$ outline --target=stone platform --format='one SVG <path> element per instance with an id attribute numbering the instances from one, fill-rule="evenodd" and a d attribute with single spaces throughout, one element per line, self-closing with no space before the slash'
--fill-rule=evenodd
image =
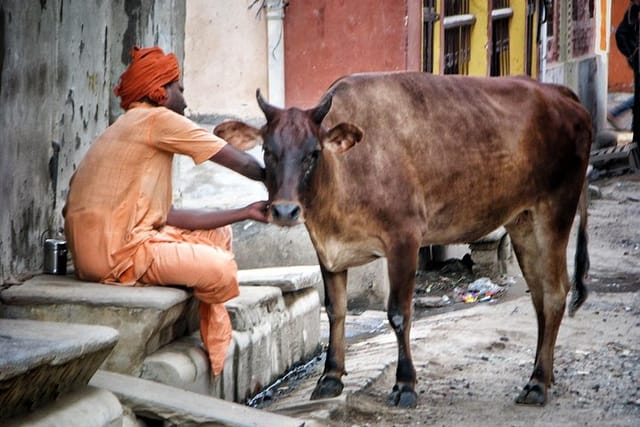
<path id="1" fill-rule="evenodd" d="M 92 365 L 91 374 L 100 366 L 107 371 L 122 373 L 131 378 L 141 377 L 179 389 L 236 402 L 244 401 L 274 381 L 295 364 L 311 358 L 320 348 L 320 302 L 316 288 L 321 285 L 321 276 L 317 266 L 243 271 L 239 273 L 240 295 L 225 304 L 232 321 L 233 339 L 227 355 L 223 374 L 212 379 L 208 359 L 197 330 L 197 301 L 187 289 L 176 287 L 123 287 L 78 281 L 70 276 L 37 276 L 21 285 L 13 286 L 0 292 L 0 317 L 13 322 L 23 319 L 37 320 L 32 324 L 43 325 L 53 321 L 66 323 L 55 327 L 61 330 L 74 323 L 109 325 L 120 332 L 120 339 L 109 356 Z"/>
<path id="2" fill-rule="evenodd" d="M 109 327 L 9 319 L 0 319 L 0 420 L 32 411 L 49 403 L 64 394 L 84 387 L 114 347 L 118 339 L 118 332 Z"/>
<path id="3" fill-rule="evenodd" d="M 319 269 L 315 267 L 287 268 L 260 269 L 239 272 L 240 295 L 225 304 L 231 319 L 233 328 L 232 341 L 227 354 L 222 374 L 216 378 L 211 378 L 208 358 L 202 346 L 198 332 L 175 341 L 144 359 L 140 377 L 187 390 L 231 401 L 242 402 L 254 395 L 279 377 L 296 363 L 311 358 L 320 348 L 320 302 L 315 287 L 321 279 Z"/>
<path id="4" fill-rule="evenodd" d="M 135 287 L 113 286 L 77 280 L 71 276 L 39 275 L 19 285 L 13 286 L 0 292 L 0 318 L 26 319 L 56 322 L 105 325 L 120 331 L 120 339 L 114 351 L 105 362 L 104 368 L 112 371 L 135 374 L 140 373 L 143 358 L 165 345 L 197 328 L 197 302 L 187 290 L 170 287 Z"/>

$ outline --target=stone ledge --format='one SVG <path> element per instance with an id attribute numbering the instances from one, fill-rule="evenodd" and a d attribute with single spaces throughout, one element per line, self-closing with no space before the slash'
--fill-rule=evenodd
<path id="1" fill-rule="evenodd" d="M 281 290 L 279 288 L 270 286 L 240 286 L 240 292 L 238 296 L 225 303 L 225 307 L 230 317 L 232 325 L 234 331 L 247 331 L 262 323 L 271 313 L 284 311 L 284 307 Z"/>
<path id="2" fill-rule="evenodd" d="M 0 398 L 0 419 L 27 412 L 44 405 L 65 393 L 86 385 L 93 374 L 103 362 L 118 341 L 118 332 L 112 328 L 84 325 L 9 319 L 0 319 Z"/>
<path id="3" fill-rule="evenodd" d="M 109 391 L 88 386 L 81 389 L 67 394 L 32 413 L 7 420 L 1 424 L 5 427 L 49 427 L 54 426 L 77 427 L 111 427 L 123 425 L 123 409 L 117 398 Z"/>
<path id="4" fill-rule="evenodd" d="M 210 423 L 214 425 L 232 425 L 241 426 L 258 425 L 286 427 L 290 426 L 301 427 L 305 425 L 305 421 L 297 419 L 254 409 L 246 406 L 232 403 L 211 397 L 139 378 L 105 371 L 98 371 L 90 381 L 91 386 L 102 388 L 110 391 L 118 397 L 121 403 L 133 409 L 135 413 L 153 414 L 176 425 L 186 425 Z"/>
<path id="5" fill-rule="evenodd" d="M 242 313 L 253 313 L 252 318 L 261 320 L 244 331 L 234 330 L 222 374 L 215 378 L 211 378 L 208 358 L 198 334 L 179 339 L 162 348 L 144 360 L 141 377 L 183 389 L 232 401 L 241 402 L 252 396 L 275 380 L 299 361 L 309 359 L 318 351 L 320 340 L 320 304 L 317 291 L 311 288 L 279 295 L 279 290 L 271 287 L 253 289 L 271 295 L 276 290 L 278 310 L 269 312 L 253 305 L 242 307 Z M 248 298 L 244 301 L 256 302 L 260 300 L 249 288 L 249 292 L 254 298 Z M 235 301 L 238 306 L 242 305 L 240 301 Z"/>
<path id="6" fill-rule="evenodd" d="M 38 275 L 20 285 L 13 286 L 0 293 L 0 299 L 3 303 L 12 305 L 39 304 L 54 304 L 58 303 L 71 304 L 80 304 L 94 306 L 116 306 L 130 308 L 149 308 L 161 310 L 166 310 L 191 298 L 191 293 L 187 290 L 167 286 L 139 287 L 112 285 L 77 280 L 72 276 Z"/>
<path id="7" fill-rule="evenodd" d="M 0 293 L 0 317 L 71 323 L 89 323 L 112 327 L 120 332 L 120 339 L 115 349 L 105 362 L 103 368 L 119 372 L 134 373 L 138 371 L 144 358 L 162 346 L 197 328 L 197 301 L 188 290 L 169 287 L 127 287 L 78 281 L 70 276 L 41 275 L 33 278 L 21 285 L 10 287 Z"/>
<path id="8" fill-rule="evenodd" d="M 322 287 L 322 278 L 319 267 L 315 266 L 304 266 L 276 267 L 241 270 L 238 273 L 238 279 L 241 286 L 271 286 L 280 288 L 283 293 L 292 292 L 312 287 L 318 289 Z"/>

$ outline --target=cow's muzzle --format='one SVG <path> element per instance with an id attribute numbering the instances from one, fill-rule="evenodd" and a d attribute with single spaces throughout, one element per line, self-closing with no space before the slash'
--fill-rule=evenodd
<path id="1" fill-rule="evenodd" d="M 298 204 L 288 203 L 275 203 L 271 205 L 271 215 L 274 223 L 279 225 L 288 226 L 298 224 L 301 220 L 302 209 Z"/>

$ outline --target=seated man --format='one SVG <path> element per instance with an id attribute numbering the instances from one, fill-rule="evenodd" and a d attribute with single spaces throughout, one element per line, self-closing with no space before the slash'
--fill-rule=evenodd
<path id="1" fill-rule="evenodd" d="M 237 268 L 231 246 L 231 223 L 248 219 L 267 222 L 267 201 L 259 201 L 242 208 L 224 211 L 193 210 L 179 210 L 172 207 L 172 161 L 175 153 L 189 155 L 196 164 L 211 160 L 254 180 L 264 180 L 264 169 L 252 156 L 236 149 L 183 116 L 186 106 L 180 82 L 180 71 L 175 54 L 166 54 L 158 47 L 143 49 L 133 47 L 132 60 L 114 91 L 121 99 L 121 106 L 125 111 L 91 146 L 72 177 L 64 211 L 65 229 L 77 276 L 83 280 L 130 286 L 137 285 L 184 285 L 192 288 L 200 303 L 200 322 L 202 339 L 208 352 L 214 375 L 221 373 L 227 348 L 231 338 L 231 324 L 223 303 L 238 295 Z"/>

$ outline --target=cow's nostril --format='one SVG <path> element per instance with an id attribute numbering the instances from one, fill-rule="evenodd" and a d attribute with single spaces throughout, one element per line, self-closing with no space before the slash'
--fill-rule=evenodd
<path id="1" fill-rule="evenodd" d="M 301 210 L 299 206 L 294 206 L 294 209 L 291 210 L 290 215 L 290 219 L 293 220 L 297 220 L 299 217 Z"/>
<path id="2" fill-rule="evenodd" d="M 296 221 L 299 217 L 301 212 L 301 208 L 297 205 L 293 204 L 280 204 L 272 206 L 272 214 L 275 220 L 284 221 Z"/>

